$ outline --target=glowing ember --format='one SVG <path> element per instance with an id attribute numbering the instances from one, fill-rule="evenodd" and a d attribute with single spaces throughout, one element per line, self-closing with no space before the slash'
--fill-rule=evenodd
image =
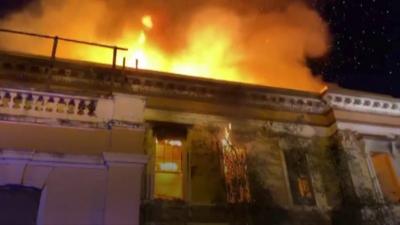
<path id="1" fill-rule="evenodd" d="M 150 15 L 146 15 L 142 17 L 142 23 L 145 27 L 149 29 L 153 28 L 153 24 L 152 19 Z"/>

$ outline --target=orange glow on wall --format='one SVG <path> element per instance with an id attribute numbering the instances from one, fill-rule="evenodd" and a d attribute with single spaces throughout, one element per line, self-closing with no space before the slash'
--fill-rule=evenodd
<path id="1" fill-rule="evenodd" d="M 155 181 L 154 190 L 154 196 L 155 198 L 164 199 L 182 199 L 183 195 L 183 179 L 182 174 L 178 173 L 163 173 L 157 172 L 154 177 Z"/>
<path id="2" fill-rule="evenodd" d="M 247 168 L 246 153 L 245 149 L 234 145 L 230 136 L 231 132 L 231 123 L 224 130 L 224 136 L 222 140 L 222 159 L 224 171 L 225 179 L 227 194 L 227 201 L 231 203 L 244 202 L 250 201 L 250 192 L 248 180 L 247 175 Z"/>
<path id="3" fill-rule="evenodd" d="M 385 198 L 392 202 L 400 202 L 400 181 L 393 164 L 389 154 L 383 153 L 377 153 L 372 156 L 372 160 L 377 177 L 380 184 L 381 189 Z"/>
<path id="4" fill-rule="evenodd" d="M 300 196 L 303 198 L 312 198 L 312 194 L 311 187 L 309 181 L 307 177 L 301 177 L 297 179 L 298 187 Z"/>

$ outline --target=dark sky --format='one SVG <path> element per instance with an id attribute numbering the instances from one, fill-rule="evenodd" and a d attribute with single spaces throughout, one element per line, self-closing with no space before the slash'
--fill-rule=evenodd
<path id="1" fill-rule="evenodd" d="M 323 74 L 325 80 L 338 83 L 342 86 L 350 88 L 363 90 L 391 95 L 400 97 L 400 44 L 399 40 L 400 28 L 400 0 L 394 0 L 390 1 L 386 0 L 322 0 L 316 6 L 322 16 L 328 23 L 332 36 L 332 48 L 330 54 L 323 59 L 316 62 L 311 63 L 314 70 Z"/>
<path id="2" fill-rule="evenodd" d="M 315 73 L 322 74 L 326 81 L 337 83 L 344 87 L 392 95 L 400 98 L 400 0 L 310 0 L 328 24 L 332 35 L 332 45 L 330 54 L 322 59 L 309 62 Z M 0 18 L 13 11 L 17 11 L 33 0 L 0 0 Z"/>

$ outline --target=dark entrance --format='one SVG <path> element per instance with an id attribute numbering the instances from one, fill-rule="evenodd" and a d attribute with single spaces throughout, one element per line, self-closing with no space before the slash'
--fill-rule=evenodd
<path id="1" fill-rule="evenodd" d="M 0 186 L 0 225 L 32 225 L 36 224 L 36 221 L 40 199 L 41 191 L 36 188 L 26 187 L 18 185 L 6 185 L 4 186 Z"/>

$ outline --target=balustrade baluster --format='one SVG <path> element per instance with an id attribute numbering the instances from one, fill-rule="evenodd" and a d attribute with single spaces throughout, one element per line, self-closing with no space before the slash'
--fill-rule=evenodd
<path id="1" fill-rule="evenodd" d="M 29 94 L 25 93 L 21 93 L 22 100 L 21 103 L 21 107 L 19 107 L 23 110 L 26 110 L 27 99 Z"/>
<path id="2" fill-rule="evenodd" d="M 90 100 L 84 100 L 85 109 L 84 110 L 84 114 L 85 116 L 89 115 L 90 110 L 89 109 Z"/>
<path id="3" fill-rule="evenodd" d="M 0 107 L 3 107 L 3 102 L 5 93 L 1 91 L 0 92 Z"/>
<path id="4" fill-rule="evenodd" d="M 32 94 L 26 94 L 26 96 L 24 98 L 24 107 L 22 107 L 26 110 L 31 110 L 33 107 L 33 98 Z"/>
<path id="5" fill-rule="evenodd" d="M 72 100 L 74 101 L 74 114 L 79 114 L 79 107 L 80 101 L 77 99 Z"/>
<path id="6" fill-rule="evenodd" d="M 52 102 L 54 102 L 54 99 L 52 97 L 48 96 L 43 96 L 44 102 L 44 111 L 48 112 L 52 112 Z"/>
<path id="7" fill-rule="evenodd" d="M 14 103 L 13 108 L 18 109 L 22 109 L 23 103 L 23 97 L 21 93 L 16 93 L 16 96 L 14 98 Z"/>
<path id="8" fill-rule="evenodd" d="M 41 94 L 40 96 L 36 96 L 37 100 L 35 102 L 35 110 L 38 111 L 43 111 L 44 107 L 45 100 L 43 96 Z"/>
<path id="9" fill-rule="evenodd" d="M 10 93 L 9 91 L 8 93 L 10 97 L 7 105 L 9 106 L 7 107 L 11 109 L 15 107 L 14 106 L 15 102 L 14 102 L 17 95 L 17 93 L 12 92 Z"/>
<path id="10" fill-rule="evenodd" d="M 56 99 L 56 111 L 59 113 L 64 113 L 65 111 L 65 103 L 64 98 L 60 97 L 60 99 L 59 97 L 57 101 Z"/>
<path id="11" fill-rule="evenodd" d="M 11 94 L 8 92 L 5 93 L 3 104 L 4 102 L 4 107 L 9 108 L 11 108 L 12 104 L 11 105 L 12 99 Z"/>

